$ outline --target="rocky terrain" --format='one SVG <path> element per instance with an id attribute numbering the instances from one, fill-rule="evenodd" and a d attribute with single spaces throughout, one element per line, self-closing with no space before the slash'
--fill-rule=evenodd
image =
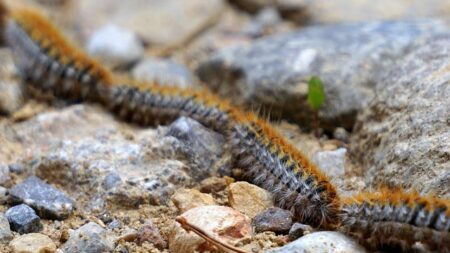
<path id="1" fill-rule="evenodd" d="M 49 16 L 73 42 L 120 75 L 127 75 L 137 79 L 188 88 L 205 86 L 234 103 L 267 117 L 280 132 L 327 174 L 343 196 L 380 186 L 401 187 L 450 199 L 450 23 L 445 19 L 450 11 L 450 1 L 389 1 L 217 0 L 161 1 L 17 0 L 6 0 L 8 7 L 32 6 Z M 69 104 L 65 101 L 36 99 L 26 90 L 14 65 L 12 53 L 5 45 L 0 45 L 0 252 L 93 252 L 224 252 L 217 244 L 185 229 L 195 224 L 211 237 L 245 252 L 361 252 L 368 252 L 350 237 L 334 231 L 317 231 L 306 224 L 298 223 L 289 211 L 275 207 L 270 193 L 252 184 L 233 179 L 233 162 L 224 137 L 190 118 L 181 117 L 167 125 L 145 128 L 122 121 L 97 104 Z M 326 99 L 318 113 L 319 127 L 314 124 L 314 114 L 307 104 L 308 79 L 318 75 L 324 83 Z"/>

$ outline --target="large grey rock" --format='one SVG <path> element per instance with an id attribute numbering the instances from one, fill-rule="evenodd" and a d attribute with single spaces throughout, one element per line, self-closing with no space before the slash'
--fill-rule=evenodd
<path id="1" fill-rule="evenodd" d="M 218 17 L 224 6 L 223 0 L 212 0 L 208 1 L 200 0 L 181 1 L 175 0 L 167 0 L 163 1 L 155 0 L 144 1 L 140 0 L 130 0 L 125 3 L 120 0 L 110 0 L 107 5 L 100 1 L 81 0 L 77 2 L 75 6 L 78 13 L 77 18 L 77 24 L 81 29 L 82 34 L 87 38 L 92 31 L 97 29 L 106 23 L 113 23 L 121 27 L 134 31 L 148 43 L 154 46 L 176 46 L 191 38 L 191 36 L 201 30 L 213 20 Z"/>
<path id="2" fill-rule="evenodd" d="M 362 173 L 367 176 L 367 181 L 373 185 L 402 186 L 406 188 L 414 188 L 424 193 L 431 192 L 450 197 L 450 130 L 449 126 L 450 118 L 450 72 L 448 64 L 450 60 L 450 35 L 433 38 L 417 44 L 405 58 L 396 67 L 391 69 L 379 83 L 376 90 L 378 94 L 367 109 L 359 116 L 355 129 L 355 134 L 351 142 L 354 156 L 360 159 L 365 169 Z"/>
<path id="3" fill-rule="evenodd" d="M 87 253 L 108 252 L 112 251 L 114 247 L 114 242 L 111 236 L 108 232 L 99 225 L 93 222 L 91 222 L 85 225 L 84 225 L 76 230 L 70 235 L 69 239 L 62 247 L 63 252 L 68 253 L 75 253 L 82 252 Z"/>
<path id="4" fill-rule="evenodd" d="M 40 217 L 52 219 L 65 219 L 71 214 L 74 208 L 74 201 L 71 199 L 64 193 L 34 176 L 32 176 L 10 189 L 10 196 L 13 202 L 25 203 L 33 207 L 38 213 Z"/>
<path id="5" fill-rule="evenodd" d="M 0 213 L 0 243 L 6 243 L 13 239 L 13 235 L 10 228 L 10 225 L 7 218 L 6 217 L 3 213 Z"/>
<path id="6" fill-rule="evenodd" d="M 24 204 L 19 204 L 21 205 L 14 206 L 10 208 L 6 211 L 5 215 L 10 223 L 11 229 L 21 234 L 31 233 L 35 232 L 39 232 L 42 228 L 42 223 L 41 225 L 39 216 L 37 216 L 35 211 L 30 207 Z"/>
<path id="7" fill-rule="evenodd" d="M 353 239 L 342 234 L 338 232 L 325 231 L 308 234 L 282 247 L 273 249 L 266 251 L 266 253 L 319 253 L 323 252 L 346 253 L 350 252 L 355 253 L 366 253 L 365 249 L 358 244 Z"/>
<path id="8" fill-rule="evenodd" d="M 306 126 L 311 124 L 313 115 L 307 104 L 307 82 L 312 75 L 318 75 L 324 82 L 326 97 L 325 103 L 319 112 L 320 121 L 324 127 L 331 128 L 339 126 L 351 128 L 355 120 L 356 112 L 365 107 L 374 95 L 373 89 L 378 77 L 394 64 L 396 60 L 404 55 L 413 42 L 425 36 L 429 36 L 447 30 L 447 26 L 442 22 L 421 20 L 420 21 L 384 22 L 373 22 L 309 27 L 293 33 L 278 35 L 258 40 L 249 46 L 234 47 L 222 50 L 209 60 L 200 65 L 197 72 L 202 80 L 214 90 L 240 104 L 244 103 L 253 107 L 261 104 L 270 110 L 271 115 L 286 117 Z"/>

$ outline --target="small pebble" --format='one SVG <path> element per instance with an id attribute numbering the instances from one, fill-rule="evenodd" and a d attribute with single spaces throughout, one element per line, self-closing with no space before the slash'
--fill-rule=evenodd
<path id="1" fill-rule="evenodd" d="M 193 83 L 193 76 L 191 72 L 184 66 L 167 59 L 155 58 L 147 58 L 142 61 L 132 70 L 132 74 L 135 79 L 142 81 L 152 82 L 156 82 L 161 85 L 176 86 L 184 88 L 190 87 Z"/>
<path id="2" fill-rule="evenodd" d="M 166 242 L 162 237 L 158 228 L 154 225 L 152 221 L 149 220 L 139 229 L 137 237 L 137 244 L 140 245 L 145 242 L 149 242 L 159 249 L 163 249 L 167 247 L 167 243 Z"/>
<path id="3" fill-rule="evenodd" d="M 20 79 L 14 64 L 13 54 L 10 49 L 0 48 L 0 108 L 0 114 L 4 114 L 9 115 L 17 111 L 23 104 L 23 87 L 20 83 Z"/>
<path id="4" fill-rule="evenodd" d="M 319 253 L 323 252 L 344 253 L 366 253 L 365 249 L 361 246 L 353 239 L 342 234 L 338 232 L 330 231 L 323 231 L 321 232 L 316 232 L 308 234 L 282 247 L 273 249 L 266 251 L 266 253 L 287 253 L 300 252 Z"/>
<path id="5" fill-rule="evenodd" d="M 9 167 L 7 165 L 0 163 L 0 186 L 2 186 L 6 187 L 10 186 L 12 182 L 11 179 Z"/>
<path id="6" fill-rule="evenodd" d="M 114 242 L 112 238 L 107 231 L 97 224 L 93 222 L 84 225 L 79 228 L 71 233 L 69 238 L 66 243 L 62 246 L 62 250 L 66 253 L 93 252 L 108 252 L 113 250 L 114 246 Z"/>
<path id="7" fill-rule="evenodd" d="M 108 229 L 112 230 L 116 228 L 120 228 L 121 226 L 121 224 L 119 220 L 115 219 L 114 220 L 110 222 L 107 226 Z"/>
<path id="8" fill-rule="evenodd" d="M 135 229 L 129 229 L 131 228 L 127 229 L 122 233 L 120 237 L 118 237 L 116 241 L 118 242 L 122 240 L 127 242 L 131 242 L 137 239 L 138 233 Z"/>
<path id="9" fill-rule="evenodd" d="M 311 226 L 300 223 L 294 223 L 290 229 L 289 232 L 289 240 L 292 241 L 293 241 L 305 235 L 306 234 L 310 233 L 314 230 L 313 229 Z"/>
<path id="10" fill-rule="evenodd" d="M 244 182 L 237 182 L 229 185 L 228 191 L 230 192 L 228 196 L 230 205 L 235 209 L 243 213 L 251 218 L 253 218 L 259 213 L 273 206 L 273 202 L 272 195 L 267 191 L 255 185 Z"/>
<path id="11" fill-rule="evenodd" d="M 57 219 L 61 220 L 66 218 L 73 212 L 74 206 L 74 201 L 70 199 L 67 195 L 50 185 L 35 176 L 31 176 L 8 191 L 12 202 L 17 203 L 24 203 L 30 205 L 36 210 L 40 217 L 50 219 Z"/>
<path id="12" fill-rule="evenodd" d="M 227 180 L 224 178 L 214 177 L 210 177 L 205 179 L 200 182 L 200 191 L 204 193 L 215 193 L 219 192 L 223 190 L 227 187 Z"/>
<path id="13" fill-rule="evenodd" d="M 30 207 L 24 204 L 19 204 L 21 205 L 14 206 L 8 209 L 5 214 L 10 224 L 12 230 L 22 234 L 30 233 L 35 232 L 39 232 L 42 228 L 42 224 L 41 224 L 39 216 L 37 216 L 34 210 Z"/>
<path id="14" fill-rule="evenodd" d="M 87 43 L 87 51 L 92 55 L 99 58 L 107 64 L 114 67 L 125 66 L 139 60 L 144 53 L 144 48 L 138 36 L 133 32 L 114 25 L 110 24 L 101 28 L 92 34 Z"/>
<path id="15" fill-rule="evenodd" d="M 116 186 L 121 183 L 121 178 L 118 174 L 114 173 L 108 173 L 110 174 L 106 175 L 102 183 L 102 185 L 103 189 L 108 190 Z"/>
<path id="16" fill-rule="evenodd" d="M 3 213 L 0 213 L 0 243 L 6 243 L 13 239 L 13 235 L 10 228 L 10 224 L 9 224 L 8 220 Z"/>
<path id="17" fill-rule="evenodd" d="M 292 212 L 276 207 L 272 207 L 261 213 L 257 215 L 253 218 L 252 224 L 255 228 L 255 231 L 259 233 L 261 232 L 270 231 L 277 233 L 287 233 L 291 227 L 292 223 Z"/>
<path id="18" fill-rule="evenodd" d="M 337 127 L 334 131 L 333 133 L 333 137 L 338 140 L 343 141 L 341 142 L 348 143 L 349 141 L 349 134 L 345 129 L 341 127 Z"/>
<path id="19" fill-rule="evenodd" d="M 30 233 L 17 237 L 13 240 L 9 244 L 15 253 L 52 253 L 56 251 L 56 246 L 54 242 L 47 236 L 39 233 Z"/>
<path id="20" fill-rule="evenodd" d="M 187 189 L 181 188 L 183 189 L 179 189 L 172 195 L 171 199 L 180 212 L 182 213 L 190 209 L 201 206 L 211 205 L 215 205 L 216 203 L 211 195 L 205 193 L 201 193 L 201 192 L 195 189 Z"/>
<path id="21" fill-rule="evenodd" d="M 8 198 L 7 193 L 8 195 L 8 190 L 4 187 L 0 186 L 0 204 L 4 204 L 6 203 Z"/>

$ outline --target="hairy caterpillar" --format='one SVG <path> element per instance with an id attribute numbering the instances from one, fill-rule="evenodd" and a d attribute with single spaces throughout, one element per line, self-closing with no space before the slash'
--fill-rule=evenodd
<path id="1" fill-rule="evenodd" d="M 6 21 L 4 34 L 8 44 L 12 48 L 16 58 L 21 63 L 17 65 L 22 76 L 32 84 L 39 85 L 39 88 L 45 91 L 51 91 L 58 95 L 72 98 L 78 100 L 85 98 L 92 100 L 99 99 L 99 93 L 100 87 L 111 84 L 111 76 L 109 72 L 74 46 L 67 42 L 65 38 L 61 35 L 57 28 L 45 20 L 35 11 L 28 9 L 25 9 L 11 13 L 11 19 Z"/>
<path id="2" fill-rule="evenodd" d="M 426 250 L 441 252 L 450 252 L 450 201 L 437 198 L 432 196 L 428 197 L 421 196 L 415 192 L 411 193 L 407 193 L 401 190 L 391 190 L 384 188 L 377 192 L 368 192 L 359 194 L 342 200 L 342 210 L 340 215 L 342 224 L 340 229 L 344 232 L 360 239 L 361 242 L 370 248 L 376 249 L 384 247 L 400 249 L 406 251 L 412 251 L 415 243 L 419 242 L 426 246 Z"/>
<path id="3" fill-rule="evenodd" d="M 53 92 L 57 96 L 102 103 L 122 117 L 145 125 L 155 122 L 167 122 L 181 115 L 190 116 L 205 125 L 215 129 L 229 137 L 238 166 L 246 170 L 245 177 L 250 181 L 272 192 L 279 206 L 291 210 L 299 221 L 323 228 L 336 228 L 358 238 L 367 245 L 373 248 L 396 245 L 405 250 L 411 249 L 416 241 L 420 241 L 432 250 L 448 250 L 449 206 L 447 201 L 394 191 L 383 190 L 377 193 L 366 193 L 340 201 L 334 187 L 324 175 L 265 121 L 251 113 L 247 113 L 206 91 L 193 91 L 117 79 L 106 69 L 66 41 L 56 28 L 37 13 L 31 10 L 13 11 L 5 21 L 4 34 L 8 44 L 16 53 L 16 63 L 24 78 L 37 89 Z"/>
<path id="4" fill-rule="evenodd" d="M 274 195 L 279 205 L 293 211 L 299 221 L 323 227 L 327 227 L 337 223 L 338 198 L 335 190 L 324 175 L 267 123 L 251 113 L 245 113 L 206 91 L 193 91 L 172 87 L 165 87 L 152 84 L 138 83 L 128 80 L 122 81 L 112 77 L 113 75 L 67 42 L 57 29 L 36 12 L 29 10 L 21 10 L 11 13 L 11 19 L 7 22 L 5 34 L 8 42 L 18 56 L 16 62 L 23 76 L 36 88 L 46 91 L 52 91 L 57 96 L 100 102 L 121 116 L 140 123 L 163 122 L 182 115 L 190 116 L 207 126 L 215 129 L 232 138 L 232 147 L 238 158 L 238 165 L 248 170 L 247 179 L 271 191 Z"/>

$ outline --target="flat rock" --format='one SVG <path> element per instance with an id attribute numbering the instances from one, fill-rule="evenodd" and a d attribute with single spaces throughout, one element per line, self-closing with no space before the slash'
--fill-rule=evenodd
<path id="1" fill-rule="evenodd" d="M 201 29 L 213 19 L 217 18 L 224 5 L 222 0 L 202 1 L 204 0 L 178 1 L 174 0 L 160 1 L 156 0 L 146 1 L 144 5 L 141 0 L 135 0 L 127 1 L 125 9 L 123 1 L 117 0 L 108 1 L 108 5 L 97 1 L 84 0 L 76 2 L 77 20 L 79 25 L 84 36 L 88 37 L 90 33 L 107 23 L 113 23 L 121 27 L 134 31 L 148 43 L 159 45 L 176 45 L 184 41 Z"/>
<path id="2" fill-rule="evenodd" d="M 448 2 L 439 0 L 423 1 L 417 1 L 401 0 L 397 1 L 381 0 L 376 1 L 366 0 L 323 0 L 307 1 L 285 0 L 277 0 L 283 2 L 291 2 L 291 9 L 294 8 L 298 10 L 301 8 L 303 9 L 303 16 L 292 17 L 292 19 L 302 23 L 327 23 L 350 22 L 376 20 L 399 20 L 425 18 L 447 18 L 450 13 L 448 6 Z"/>
<path id="3" fill-rule="evenodd" d="M 346 253 L 350 252 L 355 253 L 362 253 L 366 252 L 364 248 L 356 243 L 353 239 L 346 236 L 338 232 L 324 231 L 322 232 L 317 232 L 306 235 L 282 247 L 273 249 L 266 251 L 268 253 L 318 253 L 323 252 Z"/>
<path id="4" fill-rule="evenodd" d="M 62 246 L 62 250 L 66 253 L 73 253 L 84 252 L 89 253 L 104 252 L 108 252 L 114 250 L 114 242 L 108 232 L 99 225 L 93 222 L 91 222 L 82 226 L 73 232 L 70 236 L 68 241 Z"/>
<path id="5" fill-rule="evenodd" d="M 168 128 L 162 126 L 158 129 L 144 128 L 138 129 L 134 126 L 117 121 L 110 113 L 95 106 L 87 105 L 76 105 L 43 113 L 26 121 L 13 125 L 11 129 L 15 134 L 15 138 L 21 140 L 20 144 L 24 150 L 23 154 L 17 162 L 26 174 L 34 174 L 70 194 L 71 199 L 82 199 L 91 198 L 90 204 L 82 207 L 100 211 L 108 203 L 120 206 L 135 207 L 147 203 L 167 203 L 176 189 L 190 185 L 198 178 L 203 178 L 219 169 L 222 137 L 198 124 L 189 122 L 186 132 L 180 131 L 174 133 L 178 138 L 167 134 Z M 205 143 L 197 142 L 187 133 L 192 133 Z M 205 160 L 200 155 L 209 156 Z"/>
<path id="6" fill-rule="evenodd" d="M 367 177 L 367 182 L 371 185 L 401 186 L 407 189 L 413 188 L 423 193 L 433 193 L 450 198 L 450 161 L 449 157 L 450 141 L 449 121 L 450 117 L 450 78 L 448 64 L 450 57 L 450 35 L 445 35 L 417 43 L 397 66 L 386 73 L 384 78 L 377 85 L 377 96 L 370 104 L 366 110 L 359 115 L 351 143 L 355 157 L 359 158 L 365 169 L 361 173 Z"/>
<path id="7" fill-rule="evenodd" d="M 255 227 L 255 231 L 259 233 L 261 232 L 270 231 L 277 233 L 287 233 L 291 227 L 292 223 L 293 217 L 291 212 L 277 207 L 272 207 L 255 216 L 252 221 L 252 225 Z"/>
<path id="8" fill-rule="evenodd" d="M 196 207 L 208 205 L 212 205 L 216 204 L 216 203 L 213 198 L 210 194 L 202 193 L 199 191 L 195 189 L 186 189 L 182 188 L 184 189 L 178 189 L 171 198 L 171 199 L 180 212 L 182 213 L 188 210 Z"/>
<path id="9" fill-rule="evenodd" d="M 39 232 L 43 227 L 40 221 L 40 217 L 36 215 L 36 213 L 30 206 L 23 204 L 19 204 L 21 205 L 14 206 L 8 209 L 5 214 L 10 224 L 11 229 L 21 234 L 31 233 L 35 232 Z"/>
<path id="10" fill-rule="evenodd" d="M 131 31 L 122 28 L 112 24 L 108 24 L 98 30 L 92 34 L 87 43 L 87 50 L 89 54 L 100 59 L 107 64 L 113 67 L 124 66 L 135 62 L 141 58 L 144 52 L 144 47 L 136 34 Z"/>
<path id="11" fill-rule="evenodd" d="M 33 207 L 42 218 L 55 219 L 65 219 L 71 214 L 74 208 L 74 201 L 71 199 L 64 193 L 52 186 L 46 183 L 37 177 L 32 176 L 10 189 L 10 197 L 13 202 L 20 203 L 25 203 Z"/>
<path id="12" fill-rule="evenodd" d="M 324 84 L 326 99 L 319 112 L 320 121 L 323 127 L 330 129 L 340 126 L 351 129 L 355 121 L 356 112 L 365 107 L 374 96 L 374 87 L 378 77 L 388 69 L 399 58 L 405 55 L 408 48 L 418 39 L 447 30 L 447 26 L 441 21 L 420 20 L 416 21 L 382 22 L 369 22 L 307 27 L 292 33 L 276 35 L 258 40 L 247 46 L 239 46 L 223 49 L 201 64 L 197 70 L 199 76 L 209 87 L 238 104 L 255 105 L 262 105 L 270 109 L 271 115 L 284 117 L 295 121 L 303 126 L 311 126 L 314 116 L 307 103 L 307 83 L 311 76 L 316 75 L 320 77 Z"/>
<path id="13" fill-rule="evenodd" d="M 6 243 L 13 239 L 13 235 L 10 228 L 10 225 L 6 216 L 2 213 L 0 213 L 0 243 Z"/>
<path id="14" fill-rule="evenodd" d="M 229 200 L 231 207 L 243 213 L 251 218 L 253 218 L 258 214 L 267 209 L 273 206 L 273 200 L 271 194 L 267 191 L 257 186 L 250 184 L 246 182 L 237 182 L 229 185 L 228 192 L 229 190 Z"/>
<path id="15" fill-rule="evenodd" d="M 160 58 L 151 58 L 147 57 L 141 61 L 134 67 L 132 71 L 132 75 L 136 80 L 150 82 L 155 82 L 161 85 L 176 86 L 184 88 L 188 88 L 194 84 L 193 76 L 189 69 L 183 65 L 176 63 L 172 60 Z"/>
<path id="16" fill-rule="evenodd" d="M 14 253 L 52 253 L 56 252 L 56 246 L 54 242 L 47 236 L 43 234 L 37 233 L 31 233 L 23 235 L 17 237 L 13 240 L 9 244 L 12 249 Z"/>
<path id="17" fill-rule="evenodd" d="M 209 206 L 203 206 L 191 209 L 177 217 L 177 221 L 183 220 L 182 223 L 191 224 L 201 229 L 211 237 L 216 240 L 235 246 L 238 242 L 247 241 L 252 237 L 252 231 L 249 218 L 245 215 L 229 207 L 223 206 L 211 205 Z M 196 252 L 203 248 L 203 251 L 211 249 L 200 236 L 187 231 L 181 228 L 180 223 L 177 222 L 173 229 L 169 238 L 169 249 L 174 252 Z"/>

